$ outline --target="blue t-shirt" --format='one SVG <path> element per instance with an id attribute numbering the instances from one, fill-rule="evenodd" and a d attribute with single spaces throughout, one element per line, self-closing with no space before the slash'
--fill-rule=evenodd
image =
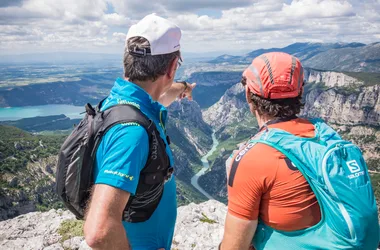
<path id="1" fill-rule="evenodd" d="M 126 123 L 117 125 L 110 129 L 103 137 L 98 149 L 96 157 L 96 165 L 94 173 L 95 184 L 106 184 L 121 189 L 135 195 L 139 179 L 140 172 L 145 165 L 149 154 L 149 144 L 147 132 L 143 127 L 133 123 Z M 173 236 L 176 217 L 177 206 L 176 199 L 176 187 L 174 178 L 173 178 L 165 184 L 162 198 L 157 208 L 149 220 L 138 223 L 131 223 L 123 222 L 128 238 L 133 250 L 156 250 L 160 248 L 170 249 Z M 153 101 L 148 93 L 137 85 L 119 78 L 118 78 L 115 83 L 108 98 L 104 101 L 102 109 L 104 110 L 112 106 L 119 104 L 128 104 L 136 106 L 150 119 L 154 122 L 159 132 L 161 137 L 167 145 L 166 150 L 172 166 L 174 167 L 172 153 L 166 140 L 165 129 L 165 123 L 167 115 L 167 110 L 160 103 Z"/>

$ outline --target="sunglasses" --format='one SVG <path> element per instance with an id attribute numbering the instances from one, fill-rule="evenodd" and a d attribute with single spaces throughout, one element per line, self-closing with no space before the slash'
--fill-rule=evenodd
<path id="1" fill-rule="evenodd" d="M 179 67 L 181 67 L 183 61 L 180 55 L 178 58 L 177 65 L 177 67 L 176 69 L 177 71 Z"/>

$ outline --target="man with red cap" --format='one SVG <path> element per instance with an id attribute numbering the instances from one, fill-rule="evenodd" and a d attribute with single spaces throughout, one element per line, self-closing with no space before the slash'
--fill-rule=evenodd
<path id="1" fill-rule="evenodd" d="M 224 237 L 218 248 L 224 250 L 239 250 L 253 247 L 260 249 L 375 249 L 378 241 L 377 209 L 365 164 L 360 151 L 355 145 L 342 140 L 336 132 L 319 119 L 309 120 L 297 117 L 303 105 L 301 101 L 302 97 L 304 81 L 303 67 L 297 58 L 286 53 L 274 52 L 261 55 L 254 59 L 251 65 L 244 71 L 241 83 L 245 89 L 245 94 L 250 110 L 255 116 L 260 128 L 258 134 L 249 141 L 245 145 L 238 153 L 232 155 L 226 163 L 228 192 L 228 211 L 226 219 Z M 340 160 L 342 153 L 333 151 L 341 145 L 348 145 L 339 149 L 346 151 L 346 158 Z M 367 185 L 358 198 L 355 193 L 363 187 L 363 183 Z M 360 219 L 355 215 L 361 213 L 365 216 Z M 355 238 L 340 234 L 353 235 L 357 229 Z M 343 164 L 336 164 L 338 158 Z M 357 204 L 360 199 L 363 204 Z M 327 164 L 326 171 L 322 171 Z M 371 240 L 368 235 L 373 235 Z M 344 200 L 339 204 L 340 199 Z M 339 187 L 343 183 L 343 188 Z"/>

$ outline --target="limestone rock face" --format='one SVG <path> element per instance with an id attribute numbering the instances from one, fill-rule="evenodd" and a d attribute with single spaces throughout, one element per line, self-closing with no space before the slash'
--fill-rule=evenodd
<path id="1" fill-rule="evenodd" d="M 76 219 L 69 211 L 55 210 L 51 210 L 47 212 L 36 212 L 25 214 L 9 220 L 0 221 L 0 250 L 11 250 L 15 249 L 20 250 L 66 250 L 70 249 L 83 250 L 91 250 L 85 242 L 83 237 L 72 237 L 62 242 L 62 236 L 58 234 L 58 229 L 61 223 L 66 220 L 71 220 Z M 176 227 L 172 247 L 172 249 L 185 250 L 190 249 L 207 250 L 216 249 L 222 238 L 223 234 L 223 227 L 227 209 L 225 205 L 214 200 L 210 200 L 200 204 L 192 203 L 186 206 L 179 207 Z"/>
<path id="2" fill-rule="evenodd" d="M 305 70 L 305 80 L 310 84 L 322 83 L 330 89 L 315 89 L 306 95 L 305 100 L 305 107 L 302 112 L 302 116 L 313 117 L 320 117 L 331 123 L 346 125 L 363 125 L 378 126 L 380 119 L 380 84 L 372 86 L 363 86 L 363 82 L 342 73 L 336 72 L 309 70 Z M 249 110 L 244 95 L 244 90 L 241 84 L 239 83 L 229 89 L 218 102 L 203 112 L 203 118 L 212 128 L 216 130 L 240 123 L 245 119 Z M 354 89 L 344 91 L 340 88 L 345 88 L 350 87 Z"/>
<path id="3" fill-rule="evenodd" d="M 187 98 L 180 101 L 173 102 L 168 109 L 170 117 L 168 121 L 175 126 L 177 130 L 181 132 L 195 147 L 197 151 L 200 155 L 204 154 L 209 150 L 212 143 L 211 134 L 211 129 L 209 125 L 203 120 L 202 116 L 202 112 L 200 106 L 195 101 L 189 101 Z"/>
<path id="4" fill-rule="evenodd" d="M 203 119 L 216 131 L 223 127 L 235 124 L 240 121 L 244 120 L 248 110 L 248 106 L 245 99 L 244 92 L 244 88 L 241 83 L 237 83 L 237 84 L 230 88 L 226 92 L 217 103 L 212 106 L 203 112 Z"/>
<path id="5" fill-rule="evenodd" d="M 195 174 L 193 171 L 192 166 L 202 166 L 200 159 L 212 147 L 211 129 L 209 125 L 203 121 L 202 112 L 199 105 L 194 101 L 190 101 L 186 98 L 172 103 L 168 109 L 169 118 L 166 125 L 167 133 L 170 138 L 171 144 L 171 148 L 173 152 L 175 167 L 174 173 L 180 180 L 188 180 L 190 183 L 190 178 Z M 182 197 L 183 198 L 182 194 L 178 194 Z"/>
<path id="6" fill-rule="evenodd" d="M 325 86 L 330 87 L 339 87 L 351 85 L 363 85 L 363 82 L 353 77 L 352 77 L 340 72 L 324 71 L 318 71 L 310 69 L 305 69 L 304 73 L 305 79 L 306 82 L 311 83 L 323 83 Z"/>
<path id="7" fill-rule="evenodd" d="M 328 122 L 343 125 L 367 125 L 378 126 L 380 119 L 380 85 L 376 85 L 374 86 L 365 87 L 359 88 L 360 92 L 348 93 L 342 93 L 338 90 L 334 89 L 330 89 L 325 91 L 321 90 L 313 90 L 307 95 L 304 109 L 302 115 L 309 117 L 320 117 Z"/>
<path id="8" fill-rule="evenodd" d="M 38 159 L 28 163 L 26 171 L 18 173 L 17 176 L 5 173 L 7 174 L 0 175 L 0 180 L 8 183 L 9 187 L 0 189 L 0 220 L 3 220 L 14 217 L 18 215 L 35 211 L 39 200 L 44 200 L 47 202 L 52 203 L 58 200 L 58 198 L 55 194 L 55 178 L 54 174 L 56 169 L 57 161 L 57 156 L 48 156 L 50 157 Z"/>
<path id="9" fill-rule="evenodd" d="M 172 247 L 172 249 L 176 249 L 180 250 L 184 249 L 205 250 L 217 249 L 218 246 L 223 236 L 224 224 L 227 209 L 225 205 L 215 200 L 209 200 L 209 201 L 199 204 L 192 203 L 186 206 L 180 207 L 178 209 L 178 214 L 176 227 Z"/>
<path id="10" fill-rule="evenodd" d="M 34 212 L 18 216 L 18 217 L 0 222 L 0 249 L 51 249 L 49 250 L 58 249 L 64 249 L 59 243 L 61 237 L 57 232 L 57 231 L 62 221 L 75 218 L 69 211 L 55 210 L 51 210 L 48 212 L 43 213 L 39 212 Z"/>

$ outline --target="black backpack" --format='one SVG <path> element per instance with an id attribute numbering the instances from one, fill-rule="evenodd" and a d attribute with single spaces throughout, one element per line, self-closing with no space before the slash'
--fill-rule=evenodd
<path id="1" fill-rule="evenodd" d="M 135 195 L 131 196 L 124 211 L 122 220 L 130 222 L 142 222 L 148 220 L 157 207 L 162 197 L 165 181 L 169 179 L 173 173 L 173 169 L 170 165 L 169 158 L 165 150 L 166 146 L 159 133 L 153 121 L 149 120 L 140 110 L 133 106 L 125 104 L 114 106 L 104 111 L 100 111 L 101 101 L 95 110 L 90 104 L 85 105 L 86 111 L 85 118 L 77 125 L 65 141 L 60 149 L 56 177 L 56 190 L 59 196 L 70 211 L 76 215 L 77 219 L 83 219 L 87 203 L 89 201 L 94 180 L 93 171 L 97 149 L 101 141 L 103 135 L 116 124 L 133 122 L 137 123 L 145 128 L 148 134 L 149 140 L 149 152 L 148 159 L 144 167 L 140 173 L 139 181 Z"/>

